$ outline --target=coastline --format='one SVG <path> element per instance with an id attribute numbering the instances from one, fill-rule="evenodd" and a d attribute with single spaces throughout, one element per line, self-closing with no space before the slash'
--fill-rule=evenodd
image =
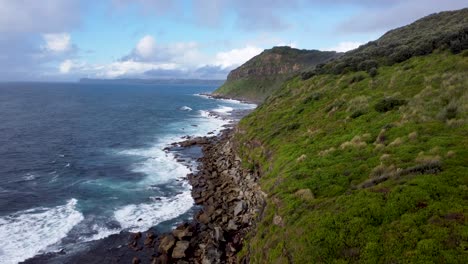
<path id="1" fill-rule="evenodd" d="M 154 234 L 136 233 L 131 236 L 129 244 L 132 249 L 139 251 L 143 248 L 149 249 L 147 256 L 137 255 L 132 259 L 132 263 L 227 263 L 248 262 L 248 259 L 238 259 L 237 254 L 242 248 L 245 237 L 255 226 L 257 217 L 261 216 L 265 203 L 266 194 L 261 191 L 257 182 L 260 172 L 248 170 L 242 167 L 241 160 L 235 153 L 235 147 L 232 140 L 239 120 L 251 111 L 239 110 L 234 110 L 232 114 L 235 118 L 235 122 L 228 125 L 217 135 L 192 138 L 188 137 L 186 140 L 172 144 L 166 151 L 176 151 L 197 146 L 202 148 L 202 156 L 199 160 L 198 171 L 186 175 L 192 188 L 192 197 L 199 208 L 191 221 L 183 222 L 170 232 L 161 234 L 156 237 Z M 207 95 L 215 100 L 220 98 Z M 231 98 L 221 98 L 232 100 Z"/>
<path id="2" fill-rule="evenodd" d="M 202 137 L 195 137 L 185 136 L 183 141 L 173 143 L 164 150 L 173 154 L 179 163 L 183 163 L 188 167 L 197 160 L 198 168 L 181 180 L 186 181 L 192 186 L 192 195 L 195 205 L 178 220 L 174 219 L 177 227 L 173 230 L 174 224 L 154 227 L 144 232 L 132 233 L 125 230 L 119 233 L 94 242 L 93 247 L 78 249 L 74 252 L 66 250 L 42 254 L 26 260 L 21 263 L 177 263 L 228 263 L 237 262 L 235 254 L 242 248 L 242 242 L 245 235 L 252 226 L 263 205 L 262 193 L 253 188 L 258 175 L 250 171 L 244 171 L 240 165 L 240 159 L 234 155 L 231 139 L 238 122 L 242 117 L 250 113 L 253 109 L 234 109 L 227 119 L 212 110 L 209 114 L 232 122 L 223 126 L 223 130 L 216 135 L 212 133 Z M 222 99 L 213 96 L 201 95 L 214 99 Z M 221 98 L 227 100 L 238 100 L 229 98 Z M 251 202 L 255 196 L 255 203 Z"/>
<path id="3" fill-rule="evenodd" d="M 248 259 L 238 259 L 237 254 L 242 248 L 245 237 L 255 226 L 257 218 L 262 215 L 265 202 L 266 194 L 261 191 L 257 182 L 260 172 L 248 170 L 242 167 L 240 158 L 236 154 L 232 139 L 237 127 L 238 121 L 252 110 L 234 110 L 232 114 L 235 118 L 231 124 L 225 125 L 223 130 L 217 135 L 198 137 L 187 137 L 184 141 L 172 143 L 165 151 L 180 152 L 195 147 L 200 147 L 202 151 L 202 157 L 198 159 L 198 170 L 187 175 L 188 181 L 192 187 L 192 196 L 198 208 L 195 212 L 192 220 L 183 222 L 169 232 L 156 235 L 152 232 L 134 233 L 130 235 L 127 249 L 135 252 L 131 262 L 136 263 L 227 263 L 248 262 Z M 238 100 L 229 98 L 220 98 L 209 95 L 202 95 L 217 99 Z M 124 261 L 130 261 L 127 254 Z"/>

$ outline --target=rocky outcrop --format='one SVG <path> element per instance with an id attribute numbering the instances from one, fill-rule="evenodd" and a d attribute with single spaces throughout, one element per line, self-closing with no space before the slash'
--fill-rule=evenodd
<path id="1" fill-rule="evenodd" d="M 207 138 L 191 138 L 184 142 L 179 142 L 176 146 L 190 146 L 197 145 L 202 146 L 204 154 L 197 173 L 188 175 L 188 179 L 192 186 L 192 195 L 197 205 L 201 206 L 201 210 L 194 216 L 194 220 L 189 223 L 184 223 L 180 225 L 170 233 L 163 234 L 156 238 L 153 233 L 143 234 L 139 233 L 132 235 L 129 247 L 136 251 L 140 251 L 143 247 L 137 241 L 146 237 L 144 244 L 145 248 L 152 247 L 152 263 L 201 263 L 205 264 L 214 263 L 236 263 L 240 261 L 237 256 L 238 251 L 242 249 L 245 236 L 255 225 L 258 216 L 260 216 L 265 205 L 266 195 L 261 191 L 257 181 L 259 177 L 258 173 L 242 168 L 240 159 L 235 153 L 232 142 L 232 129 L 223 132 L 220 136 Z"/>

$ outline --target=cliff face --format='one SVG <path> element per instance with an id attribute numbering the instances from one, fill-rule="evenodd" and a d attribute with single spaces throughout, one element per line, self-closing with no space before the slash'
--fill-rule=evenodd
<path id="1" fill-rule="evenodd" d="M 305 50 L 301 50 L 288 47 L 275 47 L 261 53 L 231 72 L 228 76 L 226 83 L 214 92 L 215 95 L 231 97 L 259 102 L 263 100 L 277 89 L 288 78 L 302 71 L 311 70 L 317 65 L 328 61 L 333 58 L 339 57 L 342 54 L 331 51 Z"/>

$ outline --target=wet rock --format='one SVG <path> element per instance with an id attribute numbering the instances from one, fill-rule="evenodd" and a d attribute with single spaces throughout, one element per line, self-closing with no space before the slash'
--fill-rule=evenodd
<path id="1" fill-rule="evenodd" d="M 152 264 L 168 264 L 169 262 L 169 257 L 167 255 L 163 254 L 159 256 L 154 258 L 152 262 Z"/>
<path id="2" fill-rule="evenodd" d="M 179 241 L 177 242 L 172 254 L 172 258 L 177 259 L 179 259 L 185 257 L 185 252 L 188 248 L 189 246 L 189 242 L 187 241 Z"/>
<path id="3" fill-rule="evenodd" d="M 153 240 L 157 237 L 152 232 L 148 232 L 146 235 L 146 240 L 145 238 L 144 244 L 145 246 L 150 247 L 154 244 L 155 241 Z"/>

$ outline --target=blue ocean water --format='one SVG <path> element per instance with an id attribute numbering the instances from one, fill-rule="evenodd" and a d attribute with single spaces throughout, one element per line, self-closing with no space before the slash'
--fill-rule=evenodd
<path id="1" fill-rule="evenodd" d="M 16 263 L 40 253 L 56 250 L 65 244 L 81 243 L 100 239 L 123 230 L 130 231 L 144 231 L 165 221 L 176 218 L 194 207 L 188 183 L 183 178 L 194 168 L 178 162 L 173 153 L 162 150 L 185 135 L 200 136 L 219 131 L 228 121 L 230 112 L 234 109 L 249 109 L 255 106 L 231 100 L 215 100 L 196 94 L 213 91 L 216 87 L 204 85 L 81 84 L 77 83 L 2 83 L 0 87 L 0 263 Z M 217 112 L 222 118 L 210 115 L 209 111 Z"/>

